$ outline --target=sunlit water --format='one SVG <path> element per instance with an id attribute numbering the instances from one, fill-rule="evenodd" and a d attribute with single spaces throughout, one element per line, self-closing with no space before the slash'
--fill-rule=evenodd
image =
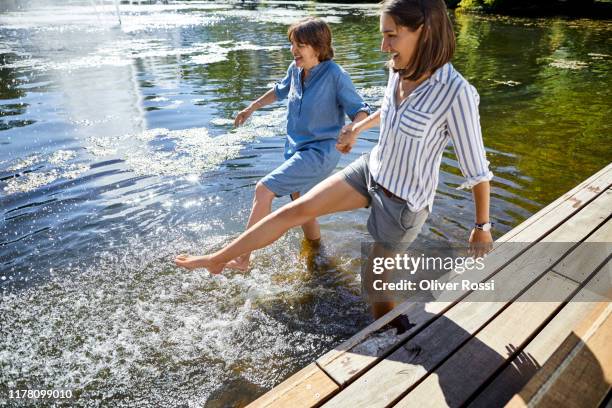
<path id="1" fill-rule="evenodd" d="M 350 72 L 360 92 L 372 106 L 378 107 L 387 80 L 379 47 L 377 5 L 350 6 L 306 3 L 220 4 L 191 2 L 166 5 L 123 5 L 120 27 L 112 5 L 38 8 L 0 13 L 0 286 L 0 402 L 11 388 L 72 389 L 77 397 L 72 406 L 233 406 L 250 401 L 372 321 L 359 294 L 360 243 L 367 238 L 365 210 L 321 218 L 324 248 L 315 258 L 302 248 L 300 231 L 292 231 L 273 246 L 255 253 L 252 271 L 211 277 L 204 271 L 184 272 L 170 263 L 177 252 L 206 252 L 220 247 L 241 231 L 247 220 L 255 181 L 282 162 L 285 106 L 279 103 L 256 113 L 244 129 L 232 130 L 233 115 L 283 76 L 291 59 L 285 34 L 288 24 L 306 15 L 321 15 L 331 24 L 335 37 L 336 60 Z M 495 176 L 490 210 L 499 236 L 609 162 L 612 156 L 610 137 L 610 22 L 515 19 L 453 15 L 459 45 L 454 64 L 479 90 L 481 119 L 488 157 Z M 435 209 L 418 240 L 465 241 L 474 216 L 470 193 L 455 189 L 462 182 L 450 146 L 444 156 Z M 363 136 L 352 153 L 342 158 L 339 169 L 372 147 L 378 135 L 374 129 Z"/>

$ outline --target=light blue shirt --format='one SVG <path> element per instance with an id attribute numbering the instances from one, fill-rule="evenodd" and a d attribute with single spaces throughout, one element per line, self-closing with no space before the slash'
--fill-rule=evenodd
<path id="1" fill-rule="evenodd" d="M 427 206 L 431 212 L 438 181 L 441 160 L 443 152 L 449 141 L 452 141 L 459 165 L 467 181 L 460 187 L 470 188 L 481 182 L 491 180 L 493 175 L 489 169 L 482 138 L 478 108 L 479 96 L 475 88 L 455 70 L 452 64 L 448 63 L 437 70 L 397 106 L 395 100 L 395 93 L 400 79 L 398 73 L 391 73 L 381 107 L 380 138 L 370 155 L 369 166 L 375 181 L 396 195 L 406 200 L 411 211 L 418 211 Z"/>
<path id="2" fill-rule="evenodd" d="M 294 61 L 289 67 L 286 76 L 273 87 L 278 101 L 288 98 L 287 123 L 287 137 L 285 147 L 285 158 L 290 157 L 297 151 L 307 148 L 314 148 L 339 158 L 340 153 L 335 149 L 336 140 L 345 122 L 345 114 L 349 116 L 352 120 L 358 112 L 363 111 L 369 114 L 370 108 L 357 93 L 348 73 L 332 60 L 326 60 L 313 67 L 305 80 L 303 88 L 300 78 L 303 74 L 303 69 L 296 66 Z"/>

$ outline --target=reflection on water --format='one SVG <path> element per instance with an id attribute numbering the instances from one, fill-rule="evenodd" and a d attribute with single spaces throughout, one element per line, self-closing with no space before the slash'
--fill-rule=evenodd
<path id="1" fill-rule="evenodd" d="M 122 25 L 118 27 L 112 6 L 47 7 L 0 14 L 0 262 L 0 391 L 28 387 L 73 389 L 77 405 L 150 406 L 226 406 L 249 402 L 371 321 L 359 294 L 360 243 L 367 238 L 365 210 L 322 218 L 324 245 L 319 254 L 301 248 L 301 233 L 296 229 L 272 246 L 256 253 L 249 274 L 230 273 L 212 277 L 203 271 L 183 272 L 170 265 L 174 255 L 182 251 L 201 252 L 217 249 L 241 231 L 247 219 L 255 182 L 282 161 L 286 109 L 280 103 L 258 112 L 243 129 L 232 130 L 233 115 L 285 74 L 290 58 L 285 32 L 288 24 L 308 14 L 323 16 L 332 26 L 338 62 L 350 72 L 360 92 L 369 103 L 378 108 L 386 81 L 378 35 L 377 5 L 340 5 L 282 2 L 242 6 L 192 2 L 167 5 L 122 6 Z M 606 22 L 502 18 L 455 15 L 458 49 L 454 64 L 478 89 L 481 96 L 481 122 L 494 178 L 491 209 L 499 236 L 609 162 L 612 152 L 609 136 L 610 24 Z M 450 146 L 443 156 L 441 179 L 433 212 L 419 240 L 465 241 L 473 219 L 471 193 L 455 189 L 462 181 Z M 352 153 L 342 158 L 341 168 L 374 145 L 378 134 L 373 130 L 364 134 Z"/>

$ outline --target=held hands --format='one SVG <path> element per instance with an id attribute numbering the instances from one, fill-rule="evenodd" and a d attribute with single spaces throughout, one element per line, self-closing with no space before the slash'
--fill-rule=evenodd
<path id="1" fill-rule="evenodd" d="M 255 110 L 255 109 L 252 104 L 250 106 L 239 112 L 236 117 L 234 121 L 234 127 L 237 127 L 242 125 L 252 114 Z"/>
<path id="2" fill-rule="evenodd" d="M 358 132 L 354 123 L 349 123 L 342 128 L 336 144 L 336 148 L 340 153 L 346 154 L 350 152 L 358 137 Z"/>
<path id="3" fill-rule="evenodd" d="M 472 256 L 477 257 L 484 257 L 487 253 L 491 251 L 493 241 L 492 236 L 490 231 L 485 231 L 475 228 L 471 232 L 469 240 L 469 251 Z"/>

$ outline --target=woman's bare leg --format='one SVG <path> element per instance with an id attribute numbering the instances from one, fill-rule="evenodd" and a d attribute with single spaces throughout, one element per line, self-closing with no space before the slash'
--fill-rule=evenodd
<path id="1" fill-rule="evenodd" d="M 384 248 L 381 244 L 375 243 L 372 248 L 368 258 L 367 265 L 365 269 L 365 274 L 362 278 L 367 289 L 372 291 L 374 279 L 379 279 L 385 282 L 391 282 L 391 271 L 385 269 L 383 273 L 379 275 L 374 275 L 373 270 L 373 263 L 375 258 L 394 258 L 397 252 L 390 251 Z M 381 293 L 377 294 L 372 294 L 369 300 L 373 317 L 377 319 L 395 308 L 395 302 L 391 299 L 386 299 L 385 293 Z"/>
<path id="2" fill-rule="evenodd" d="M 220 273 L 228 262 L 240 255 L 267 246 L 275 241 L 291 228 L 305 223 L 310 220 L 323 215 L 365 207 L 368 203 L 368 199 L 348 184 L 340 174 L 335 174 L 320 183 L 306 194 L 265 217 L 243 233 L 229 245 L 213 254 L 197 257 L 185 255 L 179 255 L 174 262 L 178 265 L 190 269 L 205 267 L 212 273 Z"/>
<path id="3" fill-rule="evenodd" d="M 261 182 L 258 182 L 255 189 L 252 208 L 247 225 L 247 229 L 269 214 L 271 214 L 272 202 L 276 195 Z M 250 261 L 250 252 L 238 256 L 229 262 L 228 262 L 227 267 L 233 269 L 237 269 L 245 272 L 248 269 Z"/>
<path id="4" fill-rule="evenodd" d="M 301 226 L 304 233 L 305 238 L 311 241 L 318 241 L 321 237 L 319 224 L 315 217 Z M 294 201 L 295 200 L 300 197 L 300 192 L 290 194 Z"/>

